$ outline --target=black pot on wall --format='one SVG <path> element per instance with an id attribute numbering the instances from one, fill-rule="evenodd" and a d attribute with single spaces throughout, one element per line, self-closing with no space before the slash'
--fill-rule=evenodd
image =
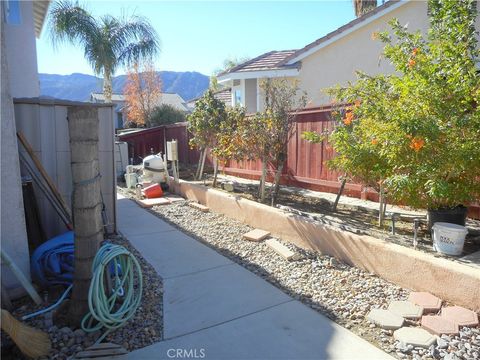
<path id="1" fill-rule="evenodd" d="M 465 226 L 468 208 L 462 205 L 458 206 L 453 208 L 449 208 L 429 209 L 427 213 L 428 215 L 428 221 L 429 229 L 431 229 L 435 222 L 443 222 L 461 225 Z"/>

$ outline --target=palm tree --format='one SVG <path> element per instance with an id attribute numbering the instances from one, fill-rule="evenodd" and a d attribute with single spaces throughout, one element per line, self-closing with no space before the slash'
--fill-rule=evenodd
<path id="1" fill-rule="evenodd" d="M 124 65 L 128 66 L 145 58 L 151 58 L 159 53 L 159 40 L 156 32 L 145 18 L 133 15 L 130 19 L 118 19 L 110 15 L 106 15 L 100 18 L 96 19 L 76 2 L 66 0 L 57 2 L 51 7 L 49 25 L 50 35 L 54 45 L 64 42 L 69 42 L 83 47 L 85 57 L 97 75 L 104 75 L 103 90 L 106 102 L 111 102 L 112 88 L 112 77 L 118 67 Z"/>
<path id="2" fill-rule="evenodd" d="M 374 9 L 377 5 L 377 0 L 353 0 L 353 4 L 355 12 L 355 17 L 359 17 L 368 12 Z M 382 4 L 384 1 L 382 0 Z"/>

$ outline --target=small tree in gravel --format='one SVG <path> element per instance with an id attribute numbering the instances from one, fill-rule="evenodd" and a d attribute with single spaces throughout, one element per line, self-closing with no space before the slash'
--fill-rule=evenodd
<path id="1" fill-rule="evenodd" d="M 189 129 L 193 135 L 193 137 L 190 141 L 190 145 L 199 148 L 201 153 L 197 170 L 196 177 L 197 180 L 202 177 L 205 160 L 208 150 L 214 148 L 217 144 L 218 135 L 223 122 L 226 121 L 227 114 L 225 109 L 225 105 L 222 101 L 215 98 L 213 90 L 209 89 L 196 103 L 194 111 L 187 118 L 189 125 Z M 214 162 L 215 172 L 218 167 L 218 162 L 215 158 Z"/>
<path id="2" fill-rule="evenodd" d="M 245 120 L 245 108 L 241 107 L 235 107 L 233 108 L 227 108 L 225 120 L 221 124 L 218 132 L 215 146 L 212 149 L 212 153 L 214 154 L 215 158 L 225 163 L 229 160 L 233 159 L 240 160 L 244 158 L 244 150 L 243 145 L 240 140 L 241 138 L 238 133 L 240 124 Z M 216 186 L 218 167 L 217 165 L 214 175 L 213 187 Z"/>
<path id="3" fill-rule="evenodd" d="M 250 158 L 257 158 L 261 160 L 262 164 L 262 171 L 259 189 L 259 196 L 261 201 L 265 202 L 265 186 L 267 174 L 267 168 L 269 163 L 274 166 L 274 185 L 271 193 L 273 205 L 278 194 L 280 179 L 287 156 L 287 148 L 289 139 L 293 135 L 292 126 L 297 114 L 299 110 L 305 107 L 306 103 L 306 93 L 299 94 L 299 90 L 297 82 L 293 82 L 283 78 L 277 79 L 267 79 L 262 82 L 260 86 L 264 94 L 265 102 L 265 110 L 257 114 L 243 122 L 240 131 L 246 153 L 250 154 Z"/>

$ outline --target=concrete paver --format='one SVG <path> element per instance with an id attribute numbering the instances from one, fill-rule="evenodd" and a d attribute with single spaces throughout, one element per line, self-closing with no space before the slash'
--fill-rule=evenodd
<path id="1" fill-rule="evenodd" d="M 266 245 L 272 249 L 278 254 L 283 257 L 286 261 L 296 260 L 300 258 L 299 254 L 291 250 L 286 246 L 279 242 L 278 240 L 274 239 L 269 239 L 265 241 Z"/>
<path id="2" fill-rule="evenodd" d="M 436 342 L 436 337 L 425 330 L 420 328 L 410 327 L 404 327 L 399 329 L 394 332 L 394 338 L 408 345 L 409 344 L 415 346 L 421 347 L 428 348 Z"/>
<path id="3" fill-rule="evenodd" d="M 393 330 L 401 328 L 404 322 L 404 318 L 388 310 L 382 309 L 372 309 L 366 319 L 384 329 L 388 329 Z"/>
<path id="4" fill-rule="evenodd" d="M 164 336 L 166 340 L 128 354 L 128 359 L 160 359 L 185 358 L 226 359 L 345 359 L 358 358 L 359 354 L 366 359 L 394 359 L 371 344 L 287 295 L 251 272 L 227 259 L 201 243 L 191 238 L 127 199 L 119 199 L 117 206 L 119 229 L 142 254 L 164 280 Z"/>
<path id="5" fill-rule="evenodd" d="M 209 212 L 209 208 L 201 204 L 194 202 L 190 202 L 188 205 L 193 208 L 199 210 L 203 212 Z"/>
<path id="6" fill-rule="evenodd" d="M 476 326 L 479 324 L 478 315 L 474 312 L 468 309 L 458 306 L 451 306 L 442 308 L 441 316 L 451 321 L 460 326 Z"/>
<path id="7" fill-rule="evenodd" d="M 433 334 L 438 335 L 444 334 L 451 335 L 455 335 L 459 333 L 459 326 L 452 321 L 440 316 L 422 316 L 421 322 L 421 326 L 428 331 Z"/>
<path id="8" fill-rule="evenodd" d="M 250 241 L 256 241 L 258 242 L 263 240 L 269 236 L 270 234 L 270 232 L 263 230 L 259 229 L 255 229 L 248 232 L 243 235 L 243 238 Z"/>
<path id="9" fill-rule="evenodd" d="M 141 207 L 146 208 L 151 208 L 155 206 L 172 204 L 170 203 L 172 202 L 168 199 L 164 197 L 160 197 L 162 198 L 156 198 L 137 200 L 137 202 Z"/>
<path id="10" fill-rule="evenodd" d="M 420 306 L 424 309 L 424 312 L 437 312 L 440 310 L 442 303 L 441 299 L 427 292 L 411 292 L 409 296 L 408 301 Z"/>
<path id="11" fill-rule="evenodd" d="M 418 319 L 422 316 L 423 312 L 423 308 L 408 301 L 393 301 L 388 305 L 388 310 L 398 315 L 408 319 Z"/>

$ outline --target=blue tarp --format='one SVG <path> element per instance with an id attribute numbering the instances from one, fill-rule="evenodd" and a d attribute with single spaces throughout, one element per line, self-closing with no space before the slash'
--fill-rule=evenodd
<path id="1" fill-rule="evenodd" d="M 73 282 L 74 260 L 74 234 L 72 230 L 63 234 L 53 238 L 40 245 L 34 252 L 31 258 L 31 271 L 33 280 L 41 286 L 46 287 L 57 284 L 68 285 Z"/>

